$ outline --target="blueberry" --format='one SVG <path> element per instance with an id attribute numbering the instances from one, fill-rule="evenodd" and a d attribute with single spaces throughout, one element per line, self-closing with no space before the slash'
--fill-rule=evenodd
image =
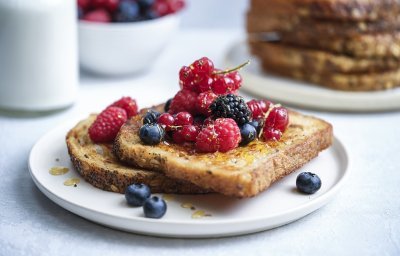
<path id="1" fill-rule="evenodd" d="M 149 7 L 152 7 L 153 3 L 154 5 L 155 0 L 139 0 L 137 1 L 141 9 L 141 10 L 145 11 L 151 8 Z"/>
<path id="2" fill-rule="evenodd" d="M 121 0 L 118 6 L 118 9 L 116 13 L 115 20 L 115 21 L 120 22 L 131 22 L 139 20 L 140 16 L 140 11 L 139 6 L 137 2 L 132 0 Z"/>
<path id="3" fill-rule="evenodd" d="M 152 10 L 149 10 L 145 12 L 144 11 L 143 16 L 142 14 L 144 20 L 150 20 L 155 19 L 160 17 L 158 13 Z"/>
<path id="4" fill-rule="evenodd" d="M 125 193 L 125 197 L 127 201 L 128 204 L 134 206 L 142 206 L 146 200 L 147 199 L 149 198 L 151 194 L 150 189 L 147 185 L 143 184 L 132 184 L 127 187 Z"/>
<path id="5" fill-rule="evenodd" d="M 165 112 L 168 112 L 169 111 L 172 100 L 173 99 L 169 99 L 165 104 L 164 109 Z"/>
<path id="6" fill-rule="evenodd" d="M 321 187 L 321 181 L 319 177 L 315 174 L 310 172 L 302 172 L 297 176 L 296 183 L 297 189 L 301 192 L 308 194 L 313 194 L 318 191 Z"/>
<path id="7" fill-rule="evenodd" d="M 240 145 L 243 146 L 247 145 L 249 143 L 254 140 L 257 136 L 257 132 L 255 127 L 248 123 L 247 123 L 240 127 L 241 139 Z"/>
<path id="8" fill-rule="evenodd" d="M 77 9 L 78 19 L 84 18 L 83 17 L 83 15 L 84 13 L 82 8 L 78 6 Z"/>
<path id="9" fill-rule="evenodd" d="M 155 145 L 159 143 L 163 140 L 165 136 L 165 132 L 163 128 L 160 125 L 156 124 L 145 124 L 140 128 L 139 133 L 140 138 L 143 143 L 149 145 Z"/>
<path id="10" fill-rule="evenodd" d="M 256 129 L 257 133 L 258 134 L 259 134 L 261 129 L 263 125 L 263 121 L 261 120 L 254 120 L 248 123 L 249 124 L 251 125 Z"/>
<path id="11" fill-rule="evenodd" d="M 159 218 L 163 217 L 166 212 L 167 208 L 167 206 L 164 200 L 156 196 L 154 196 L 152 197 L 147 199 L 144 204 L 143 207 L 143 209 L 145 217 L 150 218 Z"/>
<path id="12" fill-rule="evenodd" d="M 149 110 L 145 115 L 143 119 L 143 124 L 151 124 L 156 123 L 158 118 L 160 115 L 160 113 L 154 110 Z"/>

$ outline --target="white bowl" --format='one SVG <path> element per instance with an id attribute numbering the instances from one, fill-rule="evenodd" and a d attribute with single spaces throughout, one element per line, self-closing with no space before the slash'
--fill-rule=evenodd
<path id="1" fill-rule="evenodd" d="M 178 14 L 173 14 L 151 20 L 127 23 L 99 23 L 79 21 L 79 52 L 80 64 L 83 69 L 93 72 L 105 75 L 125 75 L 144 71 L 150 67 L 163 50 L 169 40 L 175 33 L 178 27 L 180 19 Z"/>

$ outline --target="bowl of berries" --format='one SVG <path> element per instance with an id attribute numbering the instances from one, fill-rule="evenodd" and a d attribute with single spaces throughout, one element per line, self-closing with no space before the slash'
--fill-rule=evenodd
<path id="1" fill-rule="evenodd" d="M 127 75 L 145 71 L 150 67 L 160 54 L 174 34 L 178 28 L 180 19 L 179 11 L 184 8 L 185 4 L 184 0 L 78 0 L 79 32 L 79 50 L 80 64 L 83 69 L 94 73 L 113 76 L 118 75 Z"/>

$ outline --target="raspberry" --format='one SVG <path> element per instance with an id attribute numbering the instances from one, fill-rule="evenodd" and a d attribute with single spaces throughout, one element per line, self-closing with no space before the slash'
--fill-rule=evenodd
<path id="1" fill-rule="evenodd" d="M 178 92 L 174 97 L 171 103 L 169 111 L 170 114 L 173 114 L 184 111 L 191 113 L 193 116 L 196 112 L 196 107 L 197 93 L 196 93 L 192 91 L 183 89 Z"/>
<path id="2" fill-rule="evenodd" d="M 129 118 L 133 116 L 137 115 L 138 111 L 138 107 L 136 101 L 130 97 L 122 97 L 121 99 L 117 101 L 110 105 L 111 106 L 117 107 L 121 108 L 125 110 L 127 114 L 128 119 Z"/>
<path id="3" fill-rule="evenodd" d="M 242 125 L 249 122 L 251 118 L 251 112 L 247 105 L 242 97 L 230 94 L 223 96 L 219 96 L 210 106 L 211 112 L 213 117 L 216 118 L 222 117 L 225 118 L 231 118 L 235 120 L 238 125 Z"/>
<path id="4" fill-rule="evenodd" d="M 211 115 L 211 111 L 209 107 L 218 96 L 214 93 L 211 91 L 206 92 L 200 93 L 198 97 L 197 96 L 196 106 L 198 113 L 202 114 L 208 117 L 209 116 Z"/>
<path id="5" fill-rule="evenodd" d="M 219 118 L 212 124 L 208 125 L 200 131 L 196 139 L 196 150 L 200 152 L 214 152 L 218 151 L 222 152 L 226 152 L 233 149 L 237 147 L 241 139 L 240 130 L 238 126 L 234 120 L 229 118 Z"/>
<path id="6" fill-rule="evenodd" d="M 83 16 L 83 20 L 93 22 L 100 22 L 107 23 L 111 22 L 111 18 L 108 12 L 102 9 L 99 9 L 89 12 Z"/>
<path id="7" fill-rule="evenodd" d="M 108 142 L 112 142 L 115 138 L 121 127 L 127 120 L 127 115 L 125 110 L 121 108 L 111 106 L 102 111 L 98 116 L 94 122 L 89 128 L 89 135 L 92 141 L 97 143 Z"/>

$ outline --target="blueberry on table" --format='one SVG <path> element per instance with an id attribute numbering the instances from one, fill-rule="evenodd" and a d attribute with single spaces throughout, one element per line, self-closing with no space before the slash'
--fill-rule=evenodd
<path id="1" fill-rule="evenodd" d="M 155 145 L 160 143 L 164 139 L 165 135 L 165 131 L 160 125 L 156 124 L 145 124 L 140 128 L 139 132 L 139 136 L 142 142 L 147 145 Z"/>
<path id="2" fill-rule="evenodd" d="M 296 183 L 297 189 L 301 192 L 308 194 L 313 194 L 318 191 L 321 187 L 321 181 L 319 177 L 315 174 L 310 172 L 302 172 L 297 176 Z"/>
<path id="3" fill-rule="evenodd" d="M 128 204 L 134 206 L 143 206 L 144 202 L 150 197 L 151 193 L 150 189 L 147 185 L 140 183 L 142 184 L 132 184 L 127 187 L 125 193 L 125 197 L 127 201 Z"/>
<path id="4" fill-rule="evenodd" d="M 257 137 L 257 132 L 255 127 L 248 123 L 247 123 L 240 127 L 241 139 L 240 145 L 243 146 L 247 145 Z"/>
<path id="5" fill-rule="evenodd" d="M 156 219 L 163 217 L 166 212 L 167 208 L 167 206 L 164 200 L 156 196 L 154 196 L 152 197 L 147 199 L 144 204 L 143 207 L 143 209 L 145 217 L 150 218 L 158 218 Z"/>

